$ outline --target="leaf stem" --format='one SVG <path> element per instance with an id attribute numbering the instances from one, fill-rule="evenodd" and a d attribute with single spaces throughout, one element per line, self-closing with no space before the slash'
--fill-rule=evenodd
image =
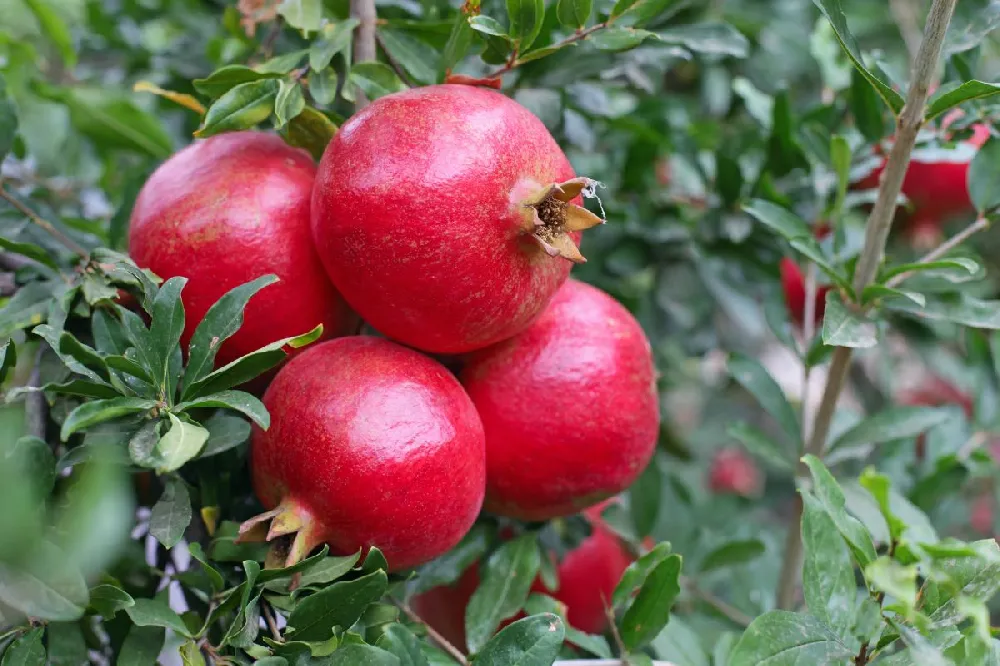
<path id="1" fill-rule="evenodd" d="M 853 283 L 854 294 L 859 295 L 875 278 L 883 257 L 895 211 L 896 203 L 923 118 L 930 87 L 940 56 L 945 35 L 958 0 L 933 0 L 926 22 L 922 41 L 914 59 L 907 98 L 898 119 L 896 137 L 883 172 L 877 199 L 867 221 L 864 246 L 856 266 Z M 850 366 L 852 349 L 839 346 L 834 350 L 825 387 L 810 436 L 806 441 L 805 453 L 821 457 L 840 395 Z M 801 574 L 802 548 L 800 524 L 802 515 L 802 498 L 796 498 L 796 505 L 786 544 L 778 591 L 778 607 L 787 609 L 791 606 Z M 796 473 L 800 483 L 808 483 L 808 471 L 801 462 Z"/>
<path id="2" fill-rule="evenodd" d="M 990 224 L 989 220 L 984 217 L 980 217 L 960 232 L 918 259 L 916 263 L 928 263 L 941 258 L 953 249 L 957 247 L 974 235 L 979 232 L 989 228 Z M 891 287 L 895 287 L 912 275 L 912 272 L 906 272 L 895 276 L 886 282 L 886 286 Z"/>
<path id="3" fill-rule="evenodd" d="M 585 39 L 595 32 L 606 28 L 610 26 L 614 19 L 609 18 L 605 21 L 596 24 L 588 28 L 583 29 L 579 29 L 573 34 L 554 44 L 546 48 L 560 49 L 571 44 L 581 41 Z M 528 62 L 520 58 L 510 58 L 507 63 L 490 73 L 486 75 L 485 79 L 491 79 L 498 78 L 507 73 Z"/>
<path id="4" fill-rule="evenodd" d="M 377 55 L 376 42 L 376 33 L 377 17 L 375 0 L 350 0 L 350 16 L 357 19 L 359 23 L 355 30 L 355 36 L 353 50 L 353 62 L 358 63 L 376 60 Z M 361 110 L 369 104 L 368 98 L 359 90 L 356 94 L 355 110 Z"/>
<path id="5" fill-rule="evenodd" d="M 419 624 L 424 627 L 427 632 L 428 636 L 462 666 L 469 666 L 470 662 L 464 653 L 433 628 L 425 621 L 405 602 L 390 596 L 390 600 L 413 622 Z"/>
<path id="6" fill-rule="evenodd" d="M 690 578 L 682 576 L 680 581 L 688 590 L 691 595 L 697 598 L 720 613 L 735 624 L 745 628 L 751 624 L 753 618 L 726 602 L 701 588 Z"/>
<path id="7" fill-rule="evenodd" d="M 41 217 L 18 200 L 5 189 L 0 181 L 0 197 L 6 201 L 13 207 L 28 218 L 32 223 L 44 230 L 65 246 L 68 249 L 82 258 L 86 259 L 90 255 L 85 248 L 84 248 L 49 222 Z"/>

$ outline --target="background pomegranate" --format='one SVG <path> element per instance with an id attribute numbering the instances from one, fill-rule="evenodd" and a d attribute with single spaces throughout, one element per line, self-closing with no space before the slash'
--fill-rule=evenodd
<path id="1" fill-rule="evenodd" d="M 566 605 L 567 621 L 574 627 L 587 633 L 600 634 L 607 628 L 606 606 L 622 574 L 633 559 L 614 534 L 600 518 L 600 507 L 594 507 L 585 513 L 594 530 L 578 547 L 568 552 L 557 566 L 559 586 L 555 591 L 548 590 L 539 578 L 533 582 L 532 591 L 552 596 Z M 465 646 L 465 608 L 479 583 L 478 566 L 474 563 L 454 584 L 435 588 L 414 597 L 409 604 L 416 613 L 454 645 Z"/>
<path id="2" fill-rule="evenodd" d="M 270 385 L 263 400 L 272 417 L 269 431 L 254 430 L 250 464 L 256 493 L 269 512 L 243 524 L 243 534 L 270 519 L 269 538 L 297 532 L 288 560 L 295 561 L 323 541 L 336 553 L 347 554 L 374 544 L 383 551 L 392 570 L 404 569 L 426 562 L 453 547 L 473 524 L 483 500 L 485 464 L 482 426 L 473 406 L 454 377 L 436 361 L 386 340 L 369 337 L 346 337 L 313 346 L 287 363 Z"/>
<path id="3" fill-rule="evenodd" d="M 129 251 L 135 262 L 165 279 L 178 275 L 190 278 L 182 294 L 186 315 L 184 345 L 209 308 L 227 291 L 263 275 L 276 274 L 280 281 L 262 290 L 248 302 L 242 328 L 222 345 L 215 360 L 219 366 L 284 337 L 302 334 L 323 323 L 326 338 L 351 331 L 357 321 L 328 279 L 312 245 L 309 224 L 310 195 L 316 168 L 308 153 L 288 146 L 280 137 L 257 132 L 240 132 L 220 135 L 190 145 L 163 163 L 143 186 L 133 209 L 129 234 Z"/>
<path id="4" fill-rule="evenodd" d="M 464 85 L 437 85 L 383 97 L 347 121 L 328 146 L 321 163 L 313 199 L 312 233 L 327 271 L 349 303 L 377 330 L 399 341 L 430 352 L 449 353 L 469 351 L 506 339 L 523 329 L 534 319 L 569 273 L 571 263 L 555 255 L 582 262 L 577 246 L 579 231 L 602 221 L 574 203 L 587 182 L 579 178 L 543 124 L 525 108 L 494 90 Z"/>
<path id="5" fill-rule="evenodd" d="M 806 286 L 804 276 L 800 267 L 793 259 L 786 257 L 781 259 L 779 266 L 782 286 L 790 317 L 794 325 L 801 328 L 805 320 Z M 826 295 L 831 288 L 827 285 L 818 285 L 816 291 L 814 317 L 817 326 L 822 323 L 825 310 Z"/>
<path id="6" fill-rule="evenodd" d="M 574 513 L 622 491 L 637 477 L 652 456 L 658 434 L 659 412 L 650 344 L 638 323 L 622 305 L 597 288 L 570 279 L 558 292 L 542 316 L 522 334 L 491 348 L 470 354 L 460 377 L 483 420 L 487 444 L 487 510 L 525 520 L 540 520 Z"/>
<path id="7" fill-rule="evenodd" d="M 734 494 L 746 497 L 751 497 L 759 494 L 763 488 L 763 479 L 760 471 L 754 461 L 740 448 L 727 448 L 716 453 L 712 460 L 709 470 L 709 487 L 714 493 L 723 494 Z"/>

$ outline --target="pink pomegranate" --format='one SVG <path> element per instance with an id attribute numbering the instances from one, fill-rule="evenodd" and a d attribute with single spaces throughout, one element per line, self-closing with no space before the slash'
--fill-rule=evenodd
<path id="1" fill-rule="evenodd" d="M 309 227 L 311 194 L 316 168 L 308 154 L 285 144 L 278 136 L 255 132 L 239 132 L 215 136 L 188 146 L 162 164 L 143 186 L 132 211 L 128 251 L 139 266 L 150 269 L 163 279 L 181 275 L 190 278 L 181 296 L 187 313 L 183 341 L 184 346 L 210 307 L 228 290 L 266 274 L 276 274 L 280 281 L 262 290 L 248 302 L 242 328 L 222 344 L 215 361 L 219 367 L 276 340 L 306 332 L 323 323 L 325 337 L 348 333 L 357 321 L 331 283 L 313 247 Z"/>
<path id="2" fill-rule="evenodd" d="M 575 513 L 623 490 L 641 473 L 653 454 L 660 424 L 654 367 L 649 342 L 632 314 L 608 295 L 589 285 L 569 279 L 557 293 L 543 314 L 523 333 L 493 347 L 470 354 L 460 376 L 484 423 L 487 447 L 487 509 L 492 512 L 525 520 L 542 520 Z"/>
<path id="3" fill-rule="evenodd" d="M 254 487 L 261 502 L 271 510 L 245 523 L 240 532 L 247 534 L 271 521 L 266 539 L 296 533 L 286 562 L 295 562 L 320 543 L 327 542 L 334 553 L 348 554 L 373 544 L 382 550 L 392 571 L 422 564 L 452 548 L 472 526 L 483 501 L 485 479 L 484 438 L 481 422 L 469 398 L 452 374 L 434 360 L 384 339 L 357 336 L 341 338 L 313 346 L 288 362 L 273 380 L 263 400 L 272 417 L 268 431 L 255 430 L 252 438 L 251 468 Z"/>
<path id="4" fill-rule="evenodd" d="M 718 452 L 713 458 L 709 472 L 709 487 L 716 494 L 733 494 L 747 497 L 751 497 L 759 494 L 763 486 L 763 481 L 761 473 L 754 461 L 743 450 L 736 448 L 728 448 Z"/>
<path id="5" fill-rule="evenodd" d="M 584 261 L 577 248 L 580 231 L 603 221 L 576 204 L 591 181 L 576 177 L 568 161 L 542 123 L 526 109 L 504 95 L 482 87 L 446 84 L 413 89 L 381 98 L 345 123 L 325 151 L 313 196 L 312 233 L 326 270 L 348 302 L 377 330 L 401 342 L 434 353 L 458 353 L 485 347 L 519 333 L 539 314 L 569 273 L 571 261 Z"/>

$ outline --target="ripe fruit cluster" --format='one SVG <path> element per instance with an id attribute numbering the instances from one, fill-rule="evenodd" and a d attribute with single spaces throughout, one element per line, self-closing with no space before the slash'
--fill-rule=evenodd
<path id="1" fill-rule="evenodd" d="M 494 91 L 464 85 L 439 85 L 383 97 L 346 122 L 328 146 L 318 169 L 305 153 L 268 134 L 244 131 L 206 139 L 179 152 L 153 173 L 136 202 L 129 234 L 133 259 L 161 277 L 186 276 L 187 336 L 223 292 L 269 272 L 281 280 L 247 307 L 244 326 L 220 350 L 223 364 L 275 340 L 323 325 L 326 340 L 295 354 L 272 380 L 262 398 L 271 415 L 270 429 L 253 431 L 250 468 L 256 493 L 267 511 L 244 524 L 243 537 L 272 541 L 272 561 L 296 562 L 322 542 L 341 555 L 377 545 L 393 571 L 410 568 L 439 556 L 460 541 L 482 509 L 526 521 L 576 514 L 626 489 L 650 460 L 658 433 L 659 413 L 651 348 L 639 325 L 624 307 L 596 288 L 568 279 L 572 263 L 584 260 L 578 249 L 580 232 L 603 221 L 580 205 L 595 183 L 577 175 L 543 124 L 522 106 Z M 598 565 L 616 580 L 624 554 L 609 562 L 603 553 L 621 548 L 593 515 Z M 429 354 L 456 354 L 457 376 Z M 383 336 L 357 336 L 359 316 Z M 587 617 L 580 623 L 594 627 L 595 610 L 572 611 Z"/>

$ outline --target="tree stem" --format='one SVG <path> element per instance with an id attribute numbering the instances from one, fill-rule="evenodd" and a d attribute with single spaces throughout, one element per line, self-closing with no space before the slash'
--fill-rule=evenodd
<path id="1" fill-rule="evenodd" d="M 6 201 L 17 210 L 24 215 L 34 224 L 48 233 L 61 243 L 68 249 L 82 258 L 86 259 L 89 255 L 88 251 L 49 222 L 42 218 L 29 208 L 23 204 L 7 191 L 0 182 L 0 197 Z"/>
<path id="2" fill-rule="evenodd" d="M 358 19 L 360 23 L 355 30 L 355 36 L 353 50 L 353 62 L 358 63 L 376 60 L 376 33 L 377 17 L 375 0 L 350 0 L 350 13 L 351 17 Z M 360 110 L 367 106 L 370 100 L 359 90 L 356 95 L 356 101 L 355 106 L 356 110 Z"/>
<path id="3" fill-rule="evenodd" d="M 878 196 L 867 222 L 864 246 L 855 269 L 853 288 L 855 299 L 875 278 L 882 260 L 894 216 L 896 203 L 923 118 L 928 92 L 937 67 L 943 43 L 957 0 L 934 0 L 929 12 L 920 46 L 914 59 L 907 98 L 898 119 L 896 137 L 882 175 Z M 822 456 L 839 397 L 851 363 L 852 348 L 839 347 L 834 350 L 826 383 L 810 436 L 806 441 L 804 453 Z M 797 499 L 794 520 L 790 525 L 778 590 L 778 607 L 788 609 L 793 602 L 801 573 L 802 548 L 800 527 L 802 512 L 801 499 Z M 808 483 L 808 470 L 800 462 L 797 474 L 799 484 Z"/>
<path id="4" fill-rule="evenodd" d="M 391 601 L 413 622 L 419 624 L 425 628 L 429 637 L 462 666 L 469 666 L 470 662 L 464 653 L 449 641 L 426 622 L 405 602 L 390 597 Z"/>

